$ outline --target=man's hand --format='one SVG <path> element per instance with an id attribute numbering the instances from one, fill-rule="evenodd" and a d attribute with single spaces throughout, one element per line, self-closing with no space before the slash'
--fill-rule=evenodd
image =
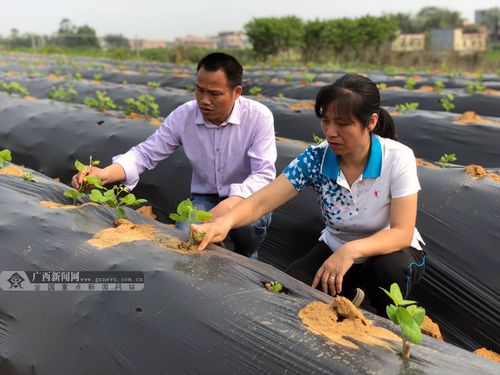
<path id="1" fill-rule="evenodd" d="M 239 196 L 230 196 L 222 201 L 217 205 L 214 207 L 209 211 L 214 219 L 222 216 L 228 212 L 234 207 L 242 201 L 245 199 Z"/>
<path id="2" fill-rule="evenodd" d="M 86 182 L 84 178 L 88 176 L 100 178 L 102 185 L 106 185 L 117 181 L 121 181 L 125 179 L 125 172 L 122 166 L 118 164 L 113 164 L 105 168 L 99 168 L 95 166 L 87 166 L 78 173 L 73 176 L 71 183 L 74 188 L 77 189 Z"/>

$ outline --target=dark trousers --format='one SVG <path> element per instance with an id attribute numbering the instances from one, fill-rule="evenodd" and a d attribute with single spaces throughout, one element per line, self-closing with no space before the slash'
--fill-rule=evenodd
<path id="1" fill-rule="evenodd" d="M 364 290 L 378 315 L 386 317 L 386 306 L 393 302 L 379 287 L 389 290 L 392 283 L 396 282 L 399 286 L 404 298 L 408 297 L 412 287 L 420 280 L 424 272 L 426 260 L 425 252 L 410 247 L 385 255 L 380 255 L 367 258 L 363 264 L 353 264 L 344 277 L 342 287 L 342 295 L 348 296 L 355 288 L 359 287 Z M 322 241 L 316 244 L 305 256 L 290 264 L 286 272 L 293 277 L 311 286 L 315 275 L 326 259 L 332 255 L 332 250 Z M 321 282 L 316 288 L 321 291 Z"/>

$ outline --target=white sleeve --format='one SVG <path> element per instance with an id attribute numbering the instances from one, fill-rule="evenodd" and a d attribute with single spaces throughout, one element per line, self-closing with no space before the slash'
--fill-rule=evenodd
<path id="1" fill-rule="evenodd" d="M 411 195 L 416 193 L 421 189 L 418 178 L 416 160 L 412 150 L 406 146 L 405 148 L 398 150 L 394 155 L 393 165 L 391 179 L 390 192 L 391 198 L 397 198 Z"/>

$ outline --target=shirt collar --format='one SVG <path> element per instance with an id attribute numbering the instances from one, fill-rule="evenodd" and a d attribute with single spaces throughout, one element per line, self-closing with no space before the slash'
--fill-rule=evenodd
<path id="1" fill-rule="evenodd" d="M 228 124 L 240 124 L 241 118 L 241 107 L 240 98 L 238 98 L 235 102 L 232 110 L 230 115 L 227 120 L 220 125 L 218 126 L 224 126 Z M 214 125 L 209 122 L 205 122 L 205 119 L 204 119 L 200 110 L 198 106 L 197 106 L 195 122 L 197 124 L 206 124 L 204 123 Z"/>
<path id="2" fill-rule="evenodd" d="M 376 178 L 380 176 L 382 164 L 382 147 L 379 138 L 373 134 L 371 136 L 371 143 L 370 152 L 367 164 L 364 169 L 362 175 L 363 178 Z M 325 151 L 321 167 L 321 173 L 325 176 L 337 181 L 340 171 L 340 167 L 337 156 L 328 145 Z"/>

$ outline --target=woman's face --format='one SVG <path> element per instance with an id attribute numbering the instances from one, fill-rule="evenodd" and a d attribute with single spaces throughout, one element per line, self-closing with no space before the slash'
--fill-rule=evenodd
<path id="1" fill-rule="evenodd" d="M 334 112 L 332 104 L 330 105 L 321 119 L 321 127 L 324 135 L 334 153 L 339 156 L 346 155 L 360 155 L 365 152 L 370 143 L 370 131 L 372 131 L 377 123 L 378 117 L 376 113 L 372 114 L 368 126 L 364 127 L 357 119 L 353 117 L 347 120 L 338 118 Z"/>

